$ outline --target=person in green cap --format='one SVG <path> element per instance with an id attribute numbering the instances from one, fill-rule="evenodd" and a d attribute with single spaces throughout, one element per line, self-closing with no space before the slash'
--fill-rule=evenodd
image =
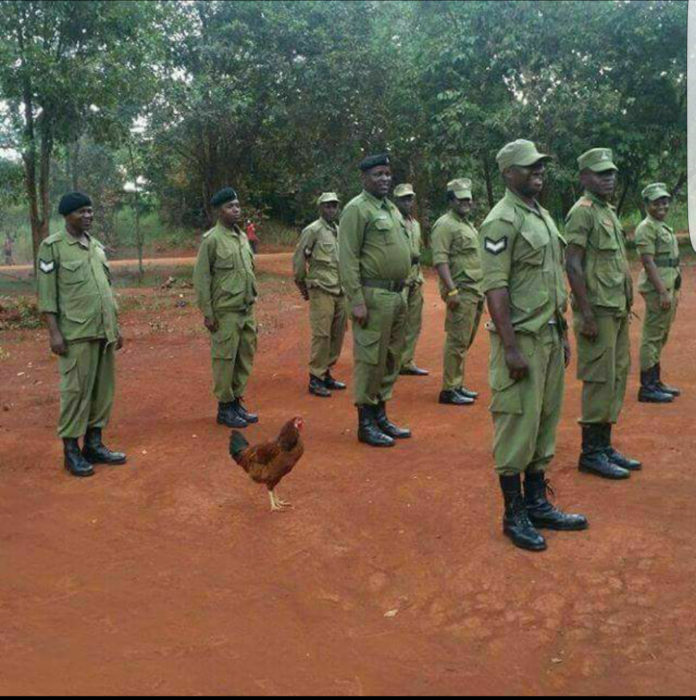
<path id="1" fill-rule="evenodd" d="M 257 343 L 257 327 L 254 314 L 254 305 L 257 295 L 253 254 L 246 235 L 238 225 L 241 218 L 241 207 L 236 191 L 228 187 L 217 192 L 210 201 L 217 218 L 217 224 L 203 235 L 194 269 L 193 280 L 198 306 L 204 317 L 204 325 L 211 335 L 211 350 L 214 393 L 218 400 L 217 423 L 235 428 L 243 428 L 258 421 L 258 415 L 248 412 L 242 402 L 252 367 Z"/>
<path id="2" fill-rule="evenodd" d="M 372 446 L 379 447 L 394 446 L 394 440 L 412 436 L 410 430 L 398 427 L 387 418 L 386 403 L 392 396 L 394 384 L 398 376 L 404 339 L 406 308 L 402 292 L 411 268 L 411 248 L 403 218 L 395 205 L 387 198 L 392 180 L 389 156 L 385 153 L 365 157 L 359 166 L 362 173 L 363 191 L 346 205 L 339 221 L 339 270 L 353 322 L 354 356 L 354 398 L 358 413 L 358 440 Z"/>
<path id="3" fill-rule="evenodd" d="M 321 397 L 331 397 L 331 389 L 340 390 L 347 388 L 345 384 L 333 378 L 330 371 L 340 357 L 347 321 L 345 299 L 340 282 L 338 266 L 338 231 L 335 221 L 338 217 L 339 197 L 333 192 L 324 192 L 317 199 L 320 217 L 302 231 L 293 256 L 294 280 L 304 299 L 310 302 L 310 323 L 312 335 L 309 369 L 309 393 Z"/>
<path id="4" fill-rule="evenodd" d="M 102 443 L 102 431 L 108 423 L 115 395 L 115 353 L 123 344 L 117 317 L 117 305 L 112 292 L 110 271 L 103 245 L 89 233 L 94 219 L 94 212 L 90 198 L 82 192 L 71 192 L 61 198 L 58 211 L 65 219 L 65 229 L 44 239 L 39 247 L 37 264 L 38 286 L 38 307 L 48 325 L 50 350 L 59 357 L 60 387 L 60 414 L 57 431 L 64 443 L 64 466 L 74 476 L 86 477 L 94 474 L 93 464 L 117 465 L 126 463 L 126 454 L 111 451 Z M 81 451 L 78 441 L 84 435 L 84 443 Z"/>
<path id="5" fill-rule="evenodd" d="M 610 200 L 616 186 L 618 169 L 609 148 L 592 148 L 577 158 L 584 193 L 567 214 L 565 232 L 567 241 L 566 268 L 572 293 L 573 323 L 577 346 L 577 377 L 583 382 L 581 415 L 582 445 L 578 466 L 581 471 L 612 479 L 628 479 L 631 470 L 641 469 L 640 462 L 626 457 L 613 448 L 611 441 L 612 425 L 616 423 L 623 403 L 630 363 L 629 320 L 633 292 L 622 227 Z"/>
<path id="6" fill-rule="evenodd" d="M 424 281 L 420 263 L 422 240 L 420 222 L 412 215 L 415 202 L 415 192 L 412 185 L 407 182 L 396 186 L 393 193 L 396 206 L 403 217 L 411 248 L 411 269 L 403 292 L 407 308 L 404 347 L 401 358 L 400 375 L 425 376 L 429 374 L 427 370 L 418 367 L 414 362 L 415 348 L 422 328 L 422 311 L 424 303 L 422 288 Z"/>
<path id="7" fill-rule="evenodd" d="M 434 264 L 438 273 L 441 298 L 446 304 L 445 330 L 446 334 L 443 356 L 443 376 L 439 404 L 468 405 L 473 403 L 478 394 L 463 385 L 467 353 L 475 338 L 483 310 L 483 295 L 480 288 L 482 275 L 478 233 L 469 220 L 473 208 L 472 183 L 469 178 L 458 178 L 447 183 L 447 193 L 448 211 L 435 222 L 431 234 L 431 246 Z"/>
<path id="8" fill-rule="evenodd" d="M 519 139 L 505 145 L 495 157 L 506 186 L 506 193 L 484 220 L 479 235 L 482 271 L 481 289 L 485 294 L 492 321 L 487 327 L 490 332 L 489 382 L 492 390 L 491 410 L 494 426 L 494 459 L 505 503 L 502 531 L 520 548 L 537 551 L 546 549 L 546 541 L 537 528 L 560 530 L 583 530 L 589 525 L 585 516 L 563 513 L 548 501 L 546 472 L 555 452 L 556 433 L 562 407 L 564 375 L 570 356 L 564 313 L 567 304 L 562 265 L 562 239 L 551 216 L 537 201 L 544 183 L 545 161 L 551 157 L 539 152 L 533 142 Z M 524 495 L 522 491 L 521 474 L 524 478 Z"/>
<path id="9" fill-rule="evenodd" d="M 681 278 L 679 266 L 679 247 L 674 231 L 665 222 L 670 207 L 671 195 L 664 183 L 652 183 L 643 189 L 642 196 L 648 215 L 638 226 L 635 233 L 635 241 L 643 266 L 638 283 L 638 289 L 645 301 L 645 312 L 640 350 L 640 387 L 637 399 L 642 402 L 663 403 L 670 402 L 681 393 L 677 388 L 664 384 L 661 380 L 660 356 L 668 338 L 670 329 L 676 314 Z"/>

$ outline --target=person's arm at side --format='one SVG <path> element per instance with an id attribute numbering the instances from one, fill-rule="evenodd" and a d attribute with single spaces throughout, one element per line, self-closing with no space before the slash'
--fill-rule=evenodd
<path id="1" fill-rule="evenodd" d="M 211 287 L 212 283 L 210 247 L 211 243 L 208 238 L 204 238 L 201 243 L 194 268 L 193 277 L 194 288 L 196 292 L 197 304 L 203 314 L 205 327 L 212 333 L 216 332 L 218 328 L 218 323 L 214 316 L 212 305 L 212 292 Z"/>
<path id="2" fill-rule="evenodd" d="M 344 210 L 340 218 L 338 238 L 339 246 L 339 273 L 342 285 L 345 291 L 351 313 L 355 322 L 362 326 L 367 323 L 368 313 L 363 294 L 360 276 L 360 265 L 359 260 L 364 238 L 364 222 L 359 210 L 358 206 L 349 204 Z"/>

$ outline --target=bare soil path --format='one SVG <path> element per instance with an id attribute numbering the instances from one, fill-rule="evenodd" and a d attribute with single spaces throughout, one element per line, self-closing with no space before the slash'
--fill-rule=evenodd
<path id="1" fill-rule="evenodd" d="M 121 291 L 126 348 L 119 357 L 117 398 L 108 443 L 129 453 L 129 463 L 80 481 L 64 473 L 55 427 L 58 405 L 57 370 L 43 330 L 3 332 L 0 366 L 0 693 L 5 694 L 341 694 L 688 694 L 696 685 L 694 502 L 696 494 L 696 306 L 693 268 L 688 268 L 677 323 L 663 359 L 665 378 L 681 387 L 684 395 L 668 407 L 636 403 L 639 322 L 632 324 L 633 366 L 625 409 L 615 433 L 618 449 L 644 460 L 644 469 L 625 482 L 610 482 L 577 472 L 579 385 L 570 366 L 556 458 L 550 473 L 560 506 L 587 515 L 592 526 L 584 533 L 548 533 L 549 551 L 538 555 L 517 550 L 500 534 L 501 500 L 492 467 L 486 332 L 482 330 L 471 352 L 467 383 L 482 393 L 474 408 L 438 405 L 444 313 L 432 275 L 426 281 L 425 323 L 416 361 L 431 370 L 429 378 L 400 377 L 389 414 L 415 434 L 392 449 L 377 450 L 358 444 L 350 389 L 324 401 L 307 394 L 308 312 L 288 277 L 264 279 L 258 311 L 262 334 L 246 402 L 262 419 L 245 431 L 252 442 L 275 434 L 282 422 L 295 415 L 305 416 L 306 455 L 278 490 L 296 509 L 271 515 L 265 491 L 250 482 L 227 455 L 228 430 L 215 424 L 207 339 L 189 289 Z M 288 254 L 258 257 L 261 269 L 288 272 Z M 351 383 L 351 334 L 335 374 Z"/>

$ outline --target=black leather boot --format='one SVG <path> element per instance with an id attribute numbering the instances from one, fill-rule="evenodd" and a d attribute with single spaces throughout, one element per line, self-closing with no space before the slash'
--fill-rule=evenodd
<path id="1" fill-rule="evenodd" d="M 661 366 L 659 362 L 656 366 L 656 384 L 658 389 L 664 393 L 670 394 L 675 397 L 681 395 L 681 391 L 677 388 L 663 383 L 661 380 Z"/>
<path id="2" fill-rule="evenodd" d="M 228 427 L 237 428 L 243 428 L 248 427 L 249 423 L 236 412 L 233 402 L 219 402 L 218 404 L 217 423 Z"/>
<path id="3" fill-rule="evenodd" d="M 397 439 L 411 438 L 411 433 L 410 429 L 404 428 L 400 428 L 391 422 L 388 418 L 386 412 L 386 406 L 385 401 L 380 401 L 376 407 L 375 416 L 377 425 L 382 432 L 392 438 Z"/>
<path id="4" fill-rule="evenodd" d="M 375 407 L 368 404 L 362 404 L 357 406 L 358 412 L 358 440 L 369 445 L 377 447 L 389 447 L 394 445 L 395 441 L 380 430 L 375 421 Z"/>
<path id="5" fill-rule="evenodd" d="M 414 364 L 400 368 L 399 375 L 414 376 L 425 376 L 429 375 L 429 371 L 418 367 Z"/>
<path id="6" fill-rule="evenodd" d="M 309 393 L 322 398 L 331 396 L 331 393 L 326 386 L 323 380 L 314 376 L 315 375 L 309 374 L 309 380 L 308 389 Z"/>
<path id="7" fill-rule="evenodd" d="M 607 446 L 606 451 L 607 456 L 611 462 L 619 466 L 632 471 L 642 469 L 642 464 L 640 461 L 629 458 L 623 455 L 612 447 L 611 438 L 612 424 L 608 423 L 602 424 L 605 434 L 604 441 Z"/>
<path id="8" fill-rule="evenodd" d="M 75 476 L 82 477 L 88 477 L 95 473 L 92 466 L 83 456 L 78 443 L 78 440 L 74 438 L 63 438 L 64 450 L 64 465 L 65 469 Z"/>
<path id="9" fill-rule="evenodd" d="M 536 530 L 529 517 L 522 493 L 520 474 L 509 476 L 499 476 L 500 484 L 504 496 L 505 508 L 503 519 L 503 533 L 510 538 L 515 546 L 524 549 L 534 551 L 544 551 L 547 547 L 546 542 L 543 536 Z"/>
<path id="10" fill-rule="evenodd" d="M 94 464 L 121 465 L 127 462 L 125 453 L 115 452 L 110 450 L 102 443 L 102 429 L 96 427 L 92 428 L 88 428 L 84 438 L 84 443 L 82 451 L 82 455 L 89 463 Z"/>
<path id="11" fill-rule="evenodd" d="M 233 400 L 233 408 L 238 415 L 249 424 L 258 423 L 258 415 L 247 411 L 242 402 L 242 398 L 240 397 Z"/>
<path id="12" fill-rule="evenodd" d="M 538 528 L 546 528 L 556 530 L 585 530 L 588 526 L 588 522 L 585 516 L 577 514 L 565 514 L 553 506 L 547 499 L 547 491 L 554 493 L 543 472 L 527 472 L 525 474 L 524 489 L 524 498 L 529 518 L 533 525 Z"/>
<path id="13" fill-rule="evenodd" d="M 470 405 L 474 403 L 474 398 L 467 396 L 465 396 L 456 390 L 442 390 L 439 395 L 438 402 L 442 404 L 459 405 Z"/>
<path id="14" fill-rule="evenodd" d="M 611 462 L 606 453 L 607 444 L 603 424 L 582 424 L 582 450 L 579 460 L 579 470 L 583 472 L 592 473 L 608 479 L 625 479 L 630 477 L 630 471 Z"/>
<path id="15" fill-rule="evenodd" d="M 332 390 L 346 390 L 346 384 L 337 380 L 331 376 L 330 370 L 327 370 L 324 380 L 324 385 L 327 389 Z"/>
<path id="16" fill-rule="evenodd" d="M 638 393 L 638 401 L 652 403 L 668 403 L 674 401 L 674 396 L 660 390 L 657 384 L 657 364 L 647 370 L 641 370 L 640 376 L 641 386 Z"/>
<path id="17" fill-rule="evenodd" d="M 456 389 L 457 393 L 461 394 L 463 396 L 468 398 L 475 399 L 478 397 L 479 393 L 463 386 Z"/>

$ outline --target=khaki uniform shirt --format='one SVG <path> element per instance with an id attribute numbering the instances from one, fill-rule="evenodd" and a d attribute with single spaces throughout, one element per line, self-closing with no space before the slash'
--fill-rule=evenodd
<path id="1" fill-rule="evenodd" d="M 480 251 L 479 235 L 475 228 L 456 212 L 449 210 L 435 222 L 431 234 L 431 247 L 433 254 L 433 265 L 445 263 L 449 265 L 452 280 L 460 291 L 468 292 L 478 297 L 482 297 L 481 282 L 483 276 Z M 439 284 L 441 296 L 445 297 L 448 290 L 441 278 Z"/>
<path id="2" fill-rule="evenodd" d="M 507 288 L 509 293 L 511 321 L 515 332 L 538 334 L 552 319 L 561 322 L 567 303 L 567 294 L 563 274 L 563 240 L 550 214 L 540 205 L 536 210 L 508 189 L 505 195 L 488 214 L 479 233 L 483 277 L 480 288 L 484 293 L 497 288 Z"/>
<path id="3" fill-rule="evenodd" d="M 204 234 L 194 268 L 193 281 L 196 292 L 198 306 L 205 317 L 214 319 L 218 313 L 231 312 L 246 312 L 253 305 L 257 296 L 253 254 L 246 235 L 235 225 L 233 230 L 227 228 L 218 222 L 216 226 Z"/>
<path id="4" fill-rule="evenodd" d="M 317 287 L 331 294 L 337 295 L 341 294 L 341 289 L 338 265 L 338 229 L 335 224 L 327 222 L 324 218 L 320 217 L 302 231 L 293 256 L 293 267 L 295 281 L 299 283 L 305 281 L 308 288 Z"/>
<path id="5" fill-rule="evenodd" d="M 66 231 L 50 235 L 42 241 L 39 249 L 37 266 L 39 311 L 56 314 L 59 328 L 66 342 L 105 339 L 110 343 L 116 341 L 118 336 L 117 305 L 112 292 L 109 267 L 103 245 L 93 237 L 87 235 L 87 246 L 81 243 Z"/>
<path id="6" fill-rule="evenodd" d="M 678 242 L 672 228 L 663 222 L 657 220 L 648 215 L 638 226 L 635 233 L 635 244 L 640 255 L 647 254 L 653 256 L 658 271 L 658 275 L 668 291 L 672 291 L 679 276 L 679 251 Z M 639 273 L 638 288 L 640 292 L 656 291 L 644 269 Z"/>
<path id="7" fill-rule="evenodd" d="M 568 244 L 575 244 L 585 250 L 584 263 L 585 279 L 589 301 L 597 314 L 623 316 L 630 311 L 632 293 L 630 271 L 626 254 L 623 230 L 613 207 L 592 193 L 586 192 L 570 210 L 566 218 L 565 236 Z"/>
<path id="8" fill-rule="evenodd" d="M 411 255 L 411 269 L 405 283 L 409 285 L 418 284 L 423 284 L 424 280 L 420 263 L 420 258 L 422 250 L 422 242 L 421 227 L 419 222 L 412 216 L 408 218 L 404 217 L 404 222 L 410 245 Z"/>
<path id="9" fill-rule="evenodd" d="M 364 191 L 347 203 L 341 215 L 339 226 L 339 268 L 341 281 L 351 307 L 364 303 L 361 280 L 366 279 L 396 281 L 404 282 L 408 277 L 411 267 L 411 248 L 403 218 L 395 204 L 386 198 L 380 199 Z"/>

